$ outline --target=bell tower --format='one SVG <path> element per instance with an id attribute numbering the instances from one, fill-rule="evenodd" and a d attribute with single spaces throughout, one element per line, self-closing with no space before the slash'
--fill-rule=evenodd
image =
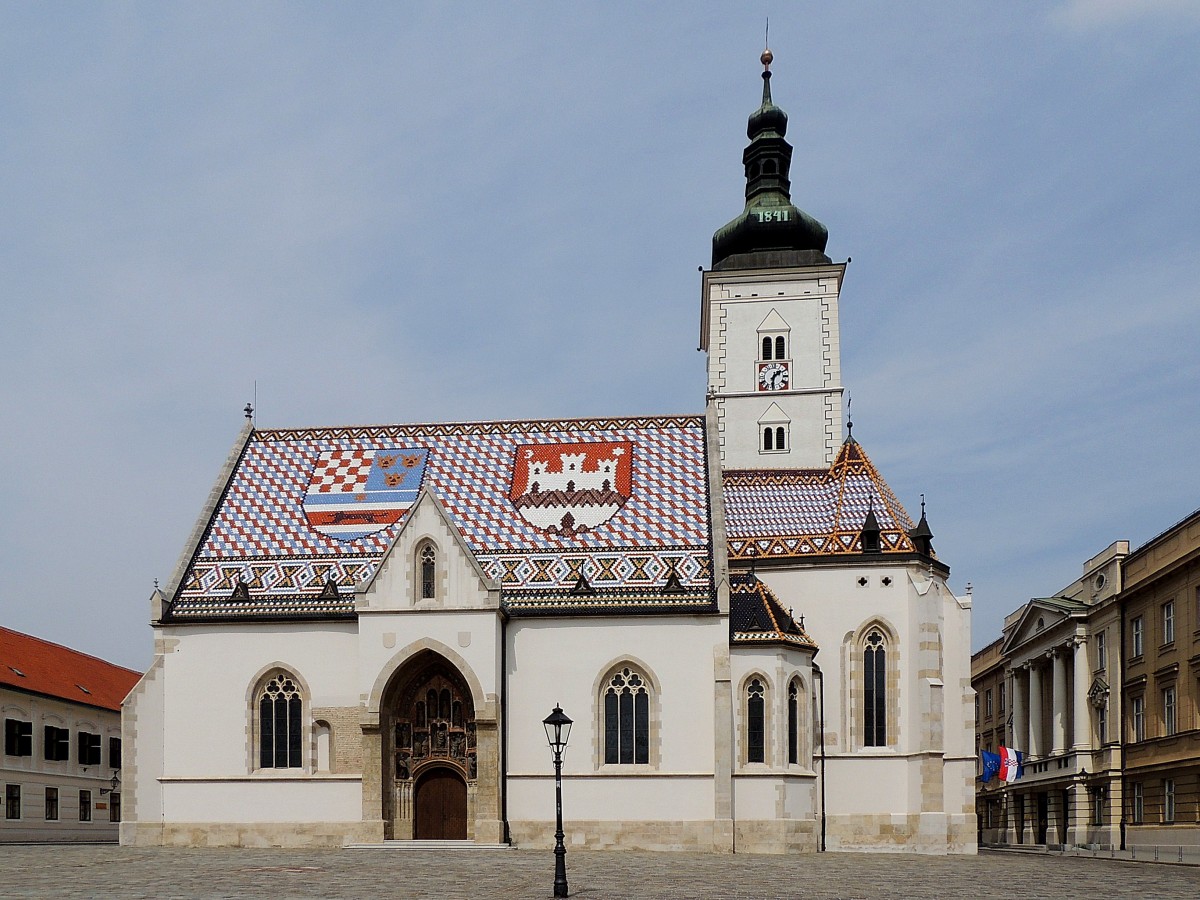
<path id="1" fill-rule="evenodd" d="M 788 118 L 771 98 L 771 50 L 761 55 L 763 85 L 762 104 L 748 117 L 747 134 L 750 142 L 743 153 L 746 202 L 741 214 L 714 233 L 711 269 L 703 273 L 700 348 L 708 353 L 708 398 L 716 407 L 722 464 L 725 469 L 828 468 L 842 441 L 842 394 L 837 303 L 846 264 L 834 264 L 826 254 L 827 228 L 793 204 L 790 196 L 792 147 L 785 139 Z"/>

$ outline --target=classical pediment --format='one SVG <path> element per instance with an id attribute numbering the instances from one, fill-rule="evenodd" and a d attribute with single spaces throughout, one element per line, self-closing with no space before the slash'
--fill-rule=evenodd
<path id="1" fill-rule="evenodd" d="M 1014 627 L 1007 634 L 1002 652 L 1007 653 L 1053 630 L 1067 621 L 1078 617 L 1086 612 L 1086 605 L 1068 598 L 1056 597 L 1030 600 L 1022 612 Z"/>

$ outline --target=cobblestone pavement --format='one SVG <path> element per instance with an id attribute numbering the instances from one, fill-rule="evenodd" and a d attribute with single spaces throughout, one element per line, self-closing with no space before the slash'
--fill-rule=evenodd
<path id="1" fill-rule="evenodd" d="M 0 846 L 0 897 L 19 898 L 230 898 L 546 898 L 552 896 L 553 856 L 549 851 L 270 850 L 125 848 L 114 846 Z M 983 852 L 975 858 L 833 853 L 786 857 L 772 856 L 570 851 L 567 858 L 571 895 L 585 900 L 640 898 L 1004 898 L 1013 897 L 1195 899 L 1200 895 L 1200 868 L 1016 853 Z"/>

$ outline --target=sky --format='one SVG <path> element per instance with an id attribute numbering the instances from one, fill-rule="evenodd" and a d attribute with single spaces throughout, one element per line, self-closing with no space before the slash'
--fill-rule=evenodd
<path id="1" fill-rule="evenodd" d="M 1078 578 L 1084 561 L 1117 539 L 1141 544 L 1199 507 L 1200 246 L 1200 4 L 1187 0 L 916 1 L 901 4 L 834 2 L 0 4 L 0 453 L 0 623 L 139 669 L 152 661 L 149 600 L 156 578 L 165 585 L 253 400 L 259 427 L 702 412 L 705 362 L 697 349 L 701 266 L 708 267 L 712 233 L 742 210 L 745 119 L 759 103 L 764 18 L 770 14 L 774 100 L 789 113 L 794 202 L 828 226 L 830 257 L 851 260 L 841 296 L 842 375 L 853 399 L 854 434 L 911 513 L 925 493 L 935 547 L 958 593 L 973 585 L 975 649 L 999 636 L 1003 615 Z"/>

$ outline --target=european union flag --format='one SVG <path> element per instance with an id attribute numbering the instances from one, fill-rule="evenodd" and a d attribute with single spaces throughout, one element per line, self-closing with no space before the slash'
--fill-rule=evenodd
<path id="1" fill-rule="evenodd" d="M 983 769 L 980 781 L 987 782 L 998 775 L 1001 765 L 1001 756 L 998 754 L 983 750 L 981 754 Z"/>

